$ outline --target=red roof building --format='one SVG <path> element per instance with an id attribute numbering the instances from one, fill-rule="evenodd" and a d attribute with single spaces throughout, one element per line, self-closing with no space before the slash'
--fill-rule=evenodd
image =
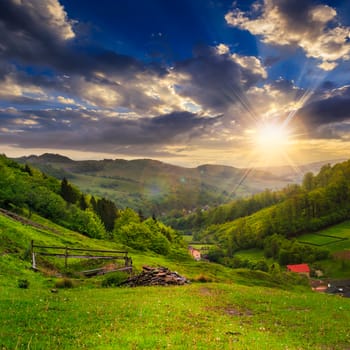
<path id="1" fill-rule="evenodd" d="M 307 275 L 309 278 L 310 273 L 310 269 L 308 265 L 309 264 L 298 264 L 294 265 L 287 265 L 287 267 L 288 271 L 296 273 L 303 274 Z"/>

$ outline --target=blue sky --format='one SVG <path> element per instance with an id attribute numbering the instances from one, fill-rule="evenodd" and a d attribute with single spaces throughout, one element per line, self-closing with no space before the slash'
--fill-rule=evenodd
<path id="1" fill-rule="evenodd" d="M 75 159 L 132 158 L 155 158 L 166 162 L 188 166 L 210 163 L 227 164 L 240 167 L 289 164 L 295 166 L 307 162 L 347 158 L 350 144 L 350 1 L 274 0 L 248 1 L 180 0 L 124 0 L 114 1 L 4 0 L 0 5 L 0 147 L 7 156 L 38 154 L 45 152 L 61 153 Z"/>

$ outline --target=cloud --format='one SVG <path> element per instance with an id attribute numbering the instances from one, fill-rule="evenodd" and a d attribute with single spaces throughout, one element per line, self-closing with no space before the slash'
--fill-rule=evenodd
<path id="1" fill-rule="evenodd" d="M 57 99 L 59 102 L 63 104 L 74 105 L 75 103 L 74 99 L 65 97 L 63 96 L 58 96 Z"/>
<path id="2" fill-rule="evenodd" d="M 265 0 L 261 7 L 258 2 L 252 7 L 252 11 L 245 13 L 238 9 L 234 9 L 226 14 L 225 19 L 229 25 L 248 31 L 254 35 L 260 35 L 264 43 L 280 46 L 286 45 L 301 48 L 307 56 L 314 58 L 320 61 L 319 67 L 324 70 L 330 70 L 334 69 L 339 60 L 350 60 L 350 27 L 342 26 L 336 22 L 337 13 L 335 9 L 327 5 L 316 5 L 310 0 L 301 1 L 299 0 Z"/>
<path id="3" fill-rule="evenodd" d="M 175 112 L 151 118 L 143 117 L 134 118 L 133 114 L 129 119 L 126 114 L 121 117 L 114 114 L 106 115 L 100 111 L 65 109 L 42 110 L 38 111 L 32 110 L 20 111 L 12 108 L 0 110 L 0 116 L 2 128 L 0 143 L 10 144 L 25 148 L 34 148 L 46 147 L 107 152 L 113 153 L 118 149 L 127 147 L 131 150 L 134 148 L 139 149 L 143 147 L 148 148 L 156 147 L 160 148 L 174 144 L 181 144 L 207 133 L 215 123 L 219 121 L 221 117 L 210 117 L 188 112 Z"/>
<path id="4" fill-rule="evenodd" d="M 67 14 L 61 4 L 56 0 L 48 0 L 44 1 L 38 0 L 3 0 L 1 3 L 1 23 L 6 25 L 13 35 L 24 38 L 25 37 L 34 37 L 49 38 L 61 41 L 72 40 L 75 36 L 73 28 L 74 21 L 68 19 Z"/>
<path id="5" fill-rule="evenodd" d="M 309 127 L 310 131 L 314 130 L 317 137 L 317 128 L 320 127 L 324 128 L 326 124 L 329 126 L 336 125 L 339 127 L 340 122 L 341 123 L 350 121 L 350 86 L 345 86 L 345 87 L 334 89 L 323 95 L 326 97 L 313 101 L 300 110 L 299 115 L 306 123 Z"/>
<path id="6" fill-rule="evenodd" d="M 74 21 L 68 19 L 67 14 L 57 0 L 49 0 L 45 1 L 37 0 L 4 0 L 0 2 L 0 30 L 2 34 L 0 41 L 0 57 L 13 57 L 28 62 L 45 62 L 45 57 L 52 56 L 53 52 L 59 54 L 62 47 L 69 41 L 75 38 L 74 28 L 73 30 Z"/>
<path id="7" fill-rule="evenodd" d="M 228 48 L 222 44 L 217 47 L 200 47 L 195 53 L 194 58 L 179 62 L 175 66 L 174 71 L 180 75 L 177 84 L 176 92 L 180 95 L 189 97 L 204 108 L 215 113 L 223 113 L 233 105 L 237 103 L 241 104 L 245 97 L 245 91 L 265 77 L 265 72 L 258 59 L 254 57 L 240 56 L 236 54 L 230 54 Z"/>

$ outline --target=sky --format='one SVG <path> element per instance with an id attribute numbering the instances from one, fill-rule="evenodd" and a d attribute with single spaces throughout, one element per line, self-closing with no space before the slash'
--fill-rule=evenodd
<path id="1" fill-rule="evenodd" d="M 1 0 L 0 9 L 0 152 L 12 157 L 49 152 L 62 154 L 75 159 L 151 158 L 174 164 L 191 167 L 209 163 L 230 165 L 238 167 L 288 165 L 295 166 L 311 162 L 349 158 L 350 140 L 350 1 L 274 0 L 251 1 L 201 0 Z"/>

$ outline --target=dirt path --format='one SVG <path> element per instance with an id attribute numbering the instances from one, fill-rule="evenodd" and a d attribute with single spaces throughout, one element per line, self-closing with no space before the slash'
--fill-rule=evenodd
<path id="1" fill-rule="evenodd" d="M 0 208 L 0 213 L 25 225 L 28 225 L 38 229 L 47 230 L 45 231 L 50 231 L 56 234 L 61 234 L 61 232 L 60 231 L 50 227 L 40 224 L 29 219 L 12 212 L 4 209 Z"/>

